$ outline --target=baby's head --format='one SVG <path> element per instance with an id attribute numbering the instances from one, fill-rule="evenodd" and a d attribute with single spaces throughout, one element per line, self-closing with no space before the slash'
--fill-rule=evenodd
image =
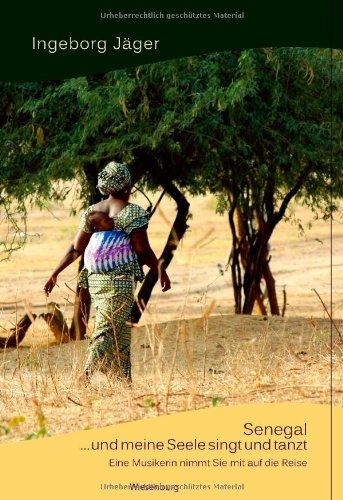
<path id="1" fill-rule="evenodd" d="M 106 214 L 102 212 L 98 211 L 93 211 L 89 216 L 89 221 L 93 230 L 96 231 L 101 231 L 112 230 L 113 228 L 113 220 Z"/>

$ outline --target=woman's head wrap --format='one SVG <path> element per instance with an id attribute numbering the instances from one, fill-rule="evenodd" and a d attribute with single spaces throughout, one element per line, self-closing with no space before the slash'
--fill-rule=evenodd
<path id="1" fill-rule="evenodd" d="M 122 191 L 131 186 L 131 176 L 129 171 L 126 165 L 112 161 L 113 162 L 108 163 L 104 169 L 99 173 L 98 178 L 98 188 L 102 194 L 108 194 L 116 192 Z"/>

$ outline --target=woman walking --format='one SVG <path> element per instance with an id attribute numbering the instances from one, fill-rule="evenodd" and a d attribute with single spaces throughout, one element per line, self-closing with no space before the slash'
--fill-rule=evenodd
<path id="1" fill-rule="evenodd" d="M 81 218 L 79 229 L 71 246 L 45 285 L 44 290 L 48 296 L 56 283 L 59 273 L 84 253 L 84 267 L 79 276 L 79 285 L 89 289 L 91 300 L 96 312 L 95 329 L 90 342 L 84 375 L 87 380 L 95 370 L 116 373 L 131 381 L 130 345 L 131 337 L 130 314 L 134 299 L 135 284 L 145 278 L 141 265 L 146 265 L 159 274 L 162 291 L 170 290 L 170 281 L 166 272 L 159 262 L 150 246 L 147 234 L 148 218 L 147 212 L 137 205 L 129 202 L 131 187 L 131 179 L 129 169 L 123 164 L 111 162 L 100 173 L 98 179 L 98 188 L 107 198 L 100 202 L 87 208 Z"/>

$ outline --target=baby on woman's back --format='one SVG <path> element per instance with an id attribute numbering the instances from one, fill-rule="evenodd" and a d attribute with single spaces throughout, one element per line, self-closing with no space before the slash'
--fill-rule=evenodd
<path id="1" fill-rule="evenodd" d="M 96 232 L 105 231 L 110 231 L 114 229 L 114 223 L 112 218 L 107 214 L 103 212 L 99 211 L 95 211 L 90 214 L 88 219 L 90 223 L 92 231 Z"/>

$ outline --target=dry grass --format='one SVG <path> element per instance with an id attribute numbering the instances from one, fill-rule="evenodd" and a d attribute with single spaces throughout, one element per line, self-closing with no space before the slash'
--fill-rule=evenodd
<path id="1" fill-rule="evenodd" d="M 0 365 L 1 389 L 0 412 L 2 440 L 23 439 L 96 427 L 173 412 L 224 404 L 276 402 L 287 401 L 328 403 L 330 399 L 330 326 L 327 320 L 315 320 L 247 317 L 213 316 L 208 318 L 204 313 L 203 318 L 152 324 L 134 329 L 132 347 L 133 383 L 131 387 L 119 380 L 111 380 L 100 374 L 94 376 L 89 387 L 79 388 L 76 382 L 84 360 L 87 341 L 75 342 L 68 344 L 24 347 L 3 352 Z M 334 380 L 333 400 L 335 404 L 342 404 L 342 343 L 336 343 L 333 354 Z"/>
<path id="2" fill-rule="evenodd" d="M 329 237 L 328 224 L 318 220 L 305 238 L 299 238 L 295 229 L 282 223 L 272 242 L 272 267 L 280 290 L 286 283 L 288 304 L 285 318 L 239 317 L 232 314 L 233 305 L 228 274 L 219 275 L 217 264 L 225 265 L 229 240 L 226 219 L 214 213 L 212 198 L 192 199 L 191 207 L 193 214 L 190 230 L 175 257 L 170 270 L 174 289 L 166 295 L 156 290 L 140 327 L 134 328 L 132 338 L 133 383 L 131 387 L 119 380 L 111 380 L 100 374 L 94 376 L 90 388 L 78 388 L 76 382 L 83 365 L 88 340 L 56 346 L 44 322 L 39 319 L 32 325 L 22 345 L 17 349 L 8 349 L 0 353 L 0 432 L 2 440 L 15 440 L 62 433 L 173 412 L 210 406 L 254 402 L 306 401 L 325 403 L 330 401 L 330 375 L 331 353 L 333 364 L 333 402 L 342 405 L 342 344 L 336 342 L 332 354 L 330 350 L 330 322 L 312 289 L 316 288 L 327 304 L 329 296 Z M 8 302 L 25 299 L 27 307 L 35 313 L 45 312 L 46 304 L 41 289 L 45 279 L 68 243 L 77 225 L 77 218 L 67 219 L 67 207 L 54 207 L 54 217 L 48 212 L 32 212 L 28 231 L 43 233 L 2 266 L 2 279 L 0 288 L 1 336 L 22 315 L 24 302 L 13 305 Z M 155 249 L 161 250 L 168 227 L 165 218 L 172 219 L 174 211 L 167 199 L 162 206 L 163 214 L 156 214 L 150 225 L 150 238 Z M 68 286 L 74 286 L 76 267 L 65 272 L 52 299 L 60 303 L 65 314 L 70 317 L 72 296 Z M 334 278 L 337 283 L 341 277 L 342 259 L 343 227 L 338 222 L 334 227 Z M 343 295 L 337 286 L 333 305 L 335 317 L 340 319 Z M 305 221 L 311 217 L 302 207 L 297 214 Z M 337 326 L 342 331 L 342 321 L 335 319 Z"/>

